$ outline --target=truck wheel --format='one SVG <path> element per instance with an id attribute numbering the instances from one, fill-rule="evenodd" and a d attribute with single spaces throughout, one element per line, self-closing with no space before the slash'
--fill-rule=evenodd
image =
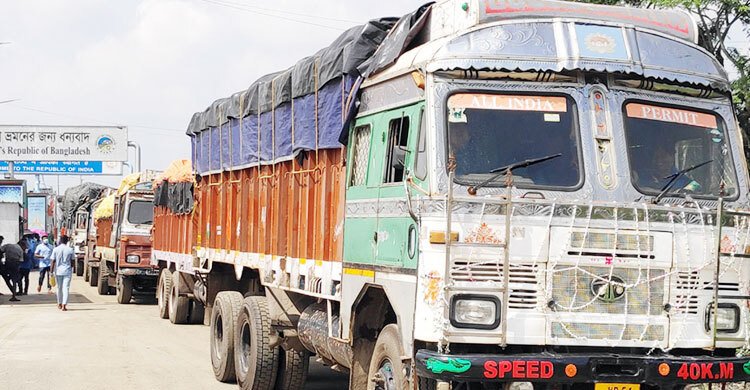
<path id="1" fill-rule="evenodd" d="M 84 262 L 83 267 L 83 274 L 84 280 L 85 282 L 89 282 L 90 278 L 90 269 L 88 266 L 88 262 Z"/>
<path id="2" fill-rule="evenodd" d="M 210 332 L 211 334 L 210 342 L 211 360 L 214 373 L 216 379 L 222 382 L 229 382 L 235 380 L 234 345 L 235 324 L 243 305 L 243 296 L 239 292 L 231 291 L 221 291 L 216 296 L 211 314 Z"/>
<path id="3" fill-rule="evenodd" d="M 168 303 L 171 292 L 172 282 L 171 274 L 167 268 L 164 268 L 161 273 L 158 284 L 157 293 L 157 301 L 159 313 L 159 317 L 163 319 L 169 319 L 169 308 Z"/>
<path id="4" fill-rule="evenodd" d="M 421 390 L 436 390 L 437 388 L 437 381 L 433 379 L 420 377 L 418 379 L 418 389 Z"/>
<path id="5" fill-rule="evenodd" d="M 97 268 L 91 267 L 89 264 L 89 278 L 88 282 L 91 287 L 95 287 L 98 285 L 99 275 L 99 269 Z"/>
<path id="6" fill-rule="evenodd" d="M 409 388 L 406 373 L 406 368 L 402 360 L 403 353 L 397 324 L 389 324 L 383 328 L 378 337 L 371 360 L 368 372 L 368 390 L 404 390 Z"/>
<path id="7" fill-rule="evenodd" d="M 121 275 L 118 275 L 118 281 L 116 289 L 117 297 L 117 302 L 120 304 L 128 304 L 131 300 L 133 288 L 133 279 L 129 277 L 125 277 Z"/>
<path id="8" fill-rule="evenodd" d="M 303 390 L 307 377 L 309 362 L 309 354 L 307 351 L 281 350 L 279 356 L 279 367 L 277 375 L 275 389 L 284 390 Z"/>
<path id="9" fill-rule="evenodd" d="M 76 276 L 83 276 L 84 271 L 83 268 L 83 261 L 77 260 L 76 262 L 76 266 L 75 273 L 76 271 Z"/>
<path id="10" fill-rule="evenodd" d="M 190 303 L 189 298 L 179 295 L 179 274 L 176 270 L 172 275 L 170 294 L 168 302 L 170 322 L 174 324 L 183 324 L 187 323 L 189 312 L 189 305 Z"/>
<path id="11" fill-rule="evenodd" d="M 203 324 L 205 311 L 205 306 L 201 303 L 197 301 L 193 300 L 190 303 L 191 308 L 190 312 L 189 321 L 192 324 Z"/>
<path id="12" fill-rule="evenodd" d="M 245 299 L 236 324 L 235 331 L 234 356 L 237 380 L 240 388 L 244 390 L 274 390 L 279 362 L 279 347 L 270 347 L 270 320 L 265 296 L 250 296 Z"/>
<path id="13" fill-rule="evenodd" d="M 97 291 L 99 295 L 109 295 L 108 275 L 107 268 L 106 264 L 100 263 L 100 266 L 98 275 L 98 279 Z"/>

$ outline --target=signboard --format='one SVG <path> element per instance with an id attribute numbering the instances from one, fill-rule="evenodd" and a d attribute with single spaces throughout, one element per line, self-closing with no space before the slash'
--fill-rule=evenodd
<path id="1" fill-rule="evenodd" d="M 128 137 L 126 127 L 51 126 L 27 126 L 1 125 L 0 130 L 0 160 L 7 161 L 128 161 L 127 148 Z"/>
<path id="2" fill-rule="evenodd" d="M 21 174 L 71 175 L 122 175 L 122 162 L 84 161 L 20 161 L 14 163 L 14 174 Z M 8 163 L 4 161 L 0 161 L 0 173 L 8 172 L 9 167 Z"/>
<path id="3" fill-rule="evenodd" d="M 27 213 L 28 229 L 33 230 L 31 229 L 46 231 L 47 229 L 46 223 L 47 219 L 47 200 L 45 196 L 29 196 L 28 199 Z"/>
<path id="4" fill-rule="evenodd" d="M 17 203 L 21 205 L 25 205 L 25 198 L 26 196 L 25 185 L 23 181 L 12 181 L 4 180 L 0 182 L 0 203 Z"/>

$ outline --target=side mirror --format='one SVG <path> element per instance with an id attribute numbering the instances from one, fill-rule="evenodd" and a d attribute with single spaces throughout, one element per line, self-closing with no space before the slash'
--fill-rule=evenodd
<path id="1" fill-rule="evenodd" d="M 391 167 L 395 169 L 399 169 L 403 170 L 405 165 L 406 154 L 410 151 L 405 147 L 399 146 L 393 149 L 393 155 L 391 161 Z"/>

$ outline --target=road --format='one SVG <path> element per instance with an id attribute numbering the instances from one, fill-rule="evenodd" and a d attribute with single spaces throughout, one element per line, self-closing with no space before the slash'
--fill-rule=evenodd
<path id="1" fill-rule="evenodd" d="M 20 296 L 21 302 L 8 302 L 9 292 L 4 282 L 0 282 L 0 316 L 0 389 L 29 390 L 45 389 L 68 390 L 91 389 L 236 389 L 238 385 L 220 383 L 214 379 L 210 363 L 208 327 L 200 325 L 174 325 L 157 317 L 157 307 L 151 302 L 118 305 L 114 296 L 100 296 L 79 277 L 74 277 L 68 312 L 57 310 L 54 295 L 37 294 L 35 290 L 27 296 Z M 312 362 L 306 390 L 347 389 L 347 379 L 345 375 L 333 372 L 319 364 Z M 33 287 L 37 275 L 34 271 L 31 277 Z"/>

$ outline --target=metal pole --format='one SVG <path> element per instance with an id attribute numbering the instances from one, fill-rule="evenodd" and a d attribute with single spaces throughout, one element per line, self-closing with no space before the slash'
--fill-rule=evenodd
<path id="1" fill-rule="evenodd" d="M 133 141 L 128 141 L 128 147 L 130 147 L 134 148 L 136 155 L 135 168 L 135 172 L 140 172 L 141 170 L 141 148 L 139 144 L 137 142 Z M 131 167 L 131 173 L 133 168 L 134 167 Z"/>
<path id="2" fill-rule="evenodd" d="M 125 166 L 129 168 L 131 175 L 134 172 L 133 167 L 132 165 L 127 162 L 122 162 L 123 166 Z"/>
<path id="3" fill-rule="evenodd" d="M 10 179 L 14 179 L 14 162 L 12 161 L 8 161 L 8 171 L 9 177 Z"/>

